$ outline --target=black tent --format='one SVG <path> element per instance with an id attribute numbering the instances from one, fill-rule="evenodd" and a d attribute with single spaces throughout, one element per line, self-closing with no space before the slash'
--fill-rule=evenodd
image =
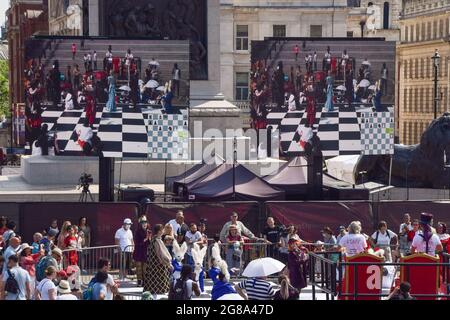
<path id="1" fill-rule="evenodd" d="M 229 200 L 252 201 L 260 201 L 281 200 L 285 199 L 285 192 L 271 186 L 266 182 L 240 164 L 233 165 L 233 164 L 224 163 L 204 177 L 199 179 L 187 186 L 189 200 L 200 201 L 225 201 Z M 233 189 L 236 191 L 233 198 Z M 235 183 L 233 187 L 233 179 Z"/>
<path id="2" fill-rule="evenodd" d="M 225 161 L 221 157 L 216 156 L 213 160 L 201 163 L 196 165 L 182 174 L 177 176 L 171 177 L 166 178 L 166 190 L 178 194 L 180 187 L 185 187 L 195 181 L 205 176 L 215 169 Z"/>
<path id="3" fill-rule="evenodd" d="M 307 160 L 303 157 L 298 156 L 292 159 L 288 162 L 279 168 L 274 174 L 266 176 L 263 179 L 272 186 L 276 187 L 285 191 L 287 195 L 302 194 L 308 194 L 308 165 Z"/>

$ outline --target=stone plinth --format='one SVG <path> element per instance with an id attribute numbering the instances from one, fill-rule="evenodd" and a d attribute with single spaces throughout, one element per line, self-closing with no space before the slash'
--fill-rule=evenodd
<path id="1" fill-rule="evenodd" d="M 34 186 L 77 186 L 80 176 L 85 172 L 93 175 L 95 185 L 99 182 L 98 169 L 98 159 L 94 158 L 64 157 L 27 156 L 22 158 L 22 171 L 21 176 L 25 183 Z M 180 175 L 196 164 L 200 163 L 200 161 L 167 161 L 125 160 L 116 159 L 115 168 L 115 184 L 126 184 L 149 185 L 164 184 L 165 177 L 175 176 Z M 238 161 L 251 171 L 260 176 L 266 175 L 276 170 L 278 166 L 285 162 L 275 159 L 266 159 L 268 160 L 248 161 Z M 241 140 L 242 145 L 247 140 Z"/>

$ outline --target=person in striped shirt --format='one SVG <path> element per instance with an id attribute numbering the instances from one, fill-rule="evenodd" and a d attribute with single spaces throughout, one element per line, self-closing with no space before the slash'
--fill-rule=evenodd
<path id="1" fill-rule="evenodd" d="M 246 279 L 235 286 L 236 291 L 240 295 L 246 300 L 273 300 L 275 294 L 274 285 L 267 281 L 265 277 L 260 277 L 256 278 Z"/>

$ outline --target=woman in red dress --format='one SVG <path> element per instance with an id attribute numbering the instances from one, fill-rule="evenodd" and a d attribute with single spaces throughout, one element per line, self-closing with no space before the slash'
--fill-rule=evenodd
<path id="1" fill-rule="evenodd" d="M 74 226 L 71 225 L 67 227 L 68 236 L 64 239 L 64 249 L 66 250 L 70 250 L 66 253 L 66 257 L 68 260 L 68 265 L 78 265 L 78 255 L 77 251 L 78 247 L 78 238 Z"/>
<path id="2" fill-rule="evenodd" d="M 90 87 L 93 87 L 91 86 L 87 86 L 86 91 L 85 89 L 86 104 L 85 108 L 86 116 L 89 122 L 90 127 L 94 124 L 96 117 L 96 106 L 95 99 L 93 95 L 93 91 L 89 90 Z"/>

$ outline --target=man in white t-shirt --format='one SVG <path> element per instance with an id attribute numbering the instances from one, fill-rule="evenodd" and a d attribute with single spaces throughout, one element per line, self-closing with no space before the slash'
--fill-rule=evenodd
<path id="1" fill-rule="evenodd" d="M 131 270 L 130 267 L 130 263 L 132 258 L 132 254 L 134 250 L 134 245 L 133 234 L 131 228 L 132 222 L 130 218 L 125 219 L 121 228 L 116 231 L 115 238 L 115 244 L 119 246 L 124 258 L 126 269 L 129 275 Z M 125 275 L 122 274 L 121 276 L 123 279 Z"/>
<path id="2" fill-rule="evenodd" d="M 109 259 L 103 258 L 101 258 L 98 263 L 98 270 L 107 274 L 108 276 L 107 280 L 106 281 L 106 291 L 105 300 L 113 300 L 114 296 L 118 294 L 118 285 L 115 281 L 113 277 L 109 272 L 111 267 L 111 263 Z"/>
<path id="3" fill-rule="evenodd" d="M 426 253 L 432 256 L 436 256 L 436 253 L 441 252 L 443 248 L 442 244 L 438 236 L 433 232 L 432 227 L 433 215 L 428 213 L 422 213 L 419 222 L 421 231 L 417 232 L 413 239 L 411 247 L 411 253 Z"/>
<path id="4" fill-rule="evenodd" d="M 397 234 L 387 228 L 387 223 L 384 221 L 380 221 L 379 225 L 378 226 L 378 230 L 374 232 L 371 236 L 370 240 L 374 246 L 379 246 L 386 247 L 390 245 L 392 241 L 392 239 L 396 239 L 397 238 Z"/>
<path id="5" fill-rule="evenodd" d="M 4 272 L 0 282 L 0 300 L 30 300 L 31 296 L 31 281 L 29 273 L 18 265 L 18 259 L 17 255 L 13 255 L 8 258 L 7 268 Z M 10 276 L 14 277 L 17 282 L 17 288 L 18 292 L 16 293 L 6 291 L 6 282 Z"/>
<path id="6" fill-rule="evenodd" d="M 342 237 L 339 243 L 339 249 L 343 250 L 348 258 L 349 257 L 359 254 L 363 252 L 367 249 L 367 243 L 365 237 L 361 233 L 361 223 L 358 221 L 353 221 L 348 228 L 349 233 Z"/>
<path id="7" fill-rule="evenodd" d="M 195 223 L 191 223 L 190 226 L 190 230 L 186 232 L 185 237 L 185 241 L 188 245 L 188 249 L 187 254 L 188 258 L 186 263 L 194 266 L 194 262 L 192 256 L 192 250 L 194 243 L 197 243 L 198 245 L 203 244 L 203 238 L 201 233 L 197 230 L 197 226 Z"/>

